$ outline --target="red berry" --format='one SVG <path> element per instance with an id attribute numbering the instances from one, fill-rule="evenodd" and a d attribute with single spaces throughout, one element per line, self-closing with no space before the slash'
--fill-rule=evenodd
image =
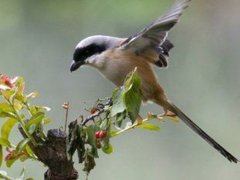
<path id="1" fill-rule="evenodd" d="M 98 140 L 100 137 L 100 131 L 99 131 L 95 133 L 95 136 Z"/>
<path id="2" fill-rule="evenodd" d="M 107 135 L 107 131 L 103 130 L 99 131 L 95 133 L 95 137 L 98 139 L 102 139 L 106 137 Z"/>
<path id="3" fill-rule="evenodd" d="M 100 137 L 101 138 L 105 138 L 107 135 L 107 131 L 100 131 L 100 135 L 99 133 Z"/>

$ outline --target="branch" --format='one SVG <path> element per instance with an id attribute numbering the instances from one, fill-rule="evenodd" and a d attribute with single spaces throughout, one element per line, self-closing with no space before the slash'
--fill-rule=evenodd
<path id="1" fill-rule="evenodd" d="M 113 102 L 112 103 L 112 98 L 107 98 L 108 100 L 105 104 L 101 103 L 98 103 L 96 106 L 96 111 L 92 114 L 86 118 L 81 122 L 81 126 L 85 126 L 89 121 L 94 121 L 95 119 L 96 118 L 100 116 L 101 114 L 105 112 L 105 107 L 110 106 L 112 106 Z"/>
<path id="2" fill-rule="evenodd" d="M 12 150 L 8 152 L 6 160 L 7 165 L 11 166 L 14 161 L 21 158 L 33 158 L 41 162 L 49 168 L 45 173 L 45 180 L 74 180 L 78 178 L 78 173 L 75 169 L 72 157 L 77 150 L 79 161 L 84 166 L 83 170 L 88 175 L 91 170 L 95 167 L 95 158 L 99 157 L 98 153 L 101 149 L 105 154 L 110 154 L 114 151 L 109 139 L 135 127 L 139 127 L 151 130 L 159 130 L 159 126 L 145 122 L 156 117 L 155 115 L 148 116 L 147 119 L 143 119 L 139 116 L 139 112 L 142 100 L 141 92 L 139 88 L 141 83 L 140 79 L 136 74 L 134 69 L 127 77 L 122 87 L 114 90 L 111 98 L 103 99 L 99 99 L 91 110 L 90 115 L 86 119 L 81 116 L 69 124 L 66 132 L 69 103 L 65 103 L 63 107 L 66 111 L 64 131 L 60 129 L 52 129 L 48 131 L 47 136 L 43 133 L 43 125 L 48 123 L 49 119 L 45 117 L 45 113 L 50 109 L 44 106 L 29 105 L 29 99 L 36 97 L 37 93 L 32 93 L 25 95 L 24 90 L 25 84 L 23 78 L 17 78 L 17 81 L 9 86 L 7 91 L 1 90 L 0 94 L 6 102 L 2 102 L 0 114 L 4 117 L 11 118 L 5 122 L 3 134 L 5 146 L 11 148 L 11 144 L 8 139 L 11 129 L 18 123 L 20 132 L 24 138 Z M 29 120 L 24 120 L 26 112 L 30 114 Z M 5 78 L 5 85 L 9 80 Z"/>
<path id="3" fill-rule="evenodd" d="M 41 145 L 35 146 L 32 145 L 34 144 L 29 143 L 29 145 L 35 154 L 41 162 L 45 164 L 48 168 L 49 169 L 45 172 L 44 179 L 47 180 L 77 180 L 78 176 L 78 172 L 76 170 L 73 166 L 74 162 L 70 159 L 68 157 L 67 152 L 66 135 L 62 130 L 58 129 L 52 129 L 48 131 L 47 135 L 47 139 L 46 141 L 41 143 Z M 21 127 L 19 127 L 19 129 L 24 138 L 25 137 L 27 136 Z M 39 137 L 35 134 L 33 134 L 34 138 L 39 141 Z"/>

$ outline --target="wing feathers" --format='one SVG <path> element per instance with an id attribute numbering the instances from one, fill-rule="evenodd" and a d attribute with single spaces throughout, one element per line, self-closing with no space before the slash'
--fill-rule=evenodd
<path id="1" fill-rule="evenodd" d="M 150 47 L 151 46 L 153 46 L 153 48 L 156 48 L 162 44 L 165 40 L 167 36 L 167 32 L 177 23 L 184 9 L 188 7 L 188 2 L 191 0 L 184 0 L 180 1 L 178 0 L 170 9 L 167 13 L 159 18 L 141 31 L 135 35 L 129 37 L 126 41 L 122 43 L 122 48 L 127 49 L 131 48 L 135 51 L 140 51 Z"/>

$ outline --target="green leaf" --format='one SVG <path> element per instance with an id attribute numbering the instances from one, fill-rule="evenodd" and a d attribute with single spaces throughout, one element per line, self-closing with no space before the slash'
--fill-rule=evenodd
<path id="1" fill-rule="evenodd" d="M 84 161 L 84 157 L 86 149 L 85 148 L 85 144 L 84 140 L 86 136 L 85 137 L 86 133 L 85 135 L 82 130 L 84 129 L 81 127 L 79 127 L 78 130 L 78 136 L 76 140 L 77 146 L 77 151 L 79 163 L 82 163 Z"/>
<path id="2" fill-rule="evenodd" d="M 13 127 L 16 125 L 17 121 L 16 119 L 10 118 L 2 125 L 1 130 L 1 137 L 8 140 L 10 134 Z"/>
<path id="3" fill-rule="evenodd" d="M 87 137 L 86 138 L 88 139 L 86 139 L 88 144 L 90 144 L 92 148 L 91 151 L 91 152 L 93 156 L 94 157 L 98 157 L 98 153 L 96 145 L 96 141 L 95 134 L 96 132 L 99 128 L 97 126 L 93 125 L 89 126 L 88 126 L 86 130 L 87 130 L 86 133 L 87 133 Z"/>
<path id="4" fill-rule="evenodd" d="M 30 141 L 31 140 L 27 138 L 22 140 L 18 143 L 18 144 L 16 148 L 16 152 L 19 153 L 24 150 L 25 150 L 27 145 Z"/>
<path id="5" fill-rule="evenodd" d="M 161 128 L 157 125 L 149 123 L 144 122 L 136 127 L 141 128 L 154 131 L 159 131 L 160 129 Z"/>
<path id="6" fill-rule="evenodd" d="M 133 124 L 136 119 L 139 113 L 140 108 L 142 100 L 141 90 L 140 92 L 141 81 L 138 75 L 137 74 L 137 69 L 133 70 L 135 71 L 129 73 L 126 78 L 124 84 L 121 88 L 115 89 L 112 96 L 113 104 L 113 105 L 111 109 L 111 115 L 112 117 L 118 115 L 117 120 L 116 122 L 119 127 L 121 126 L 122 120 L 124 116 L 124 112 L 127 112 Z M 123 113 L 122 115 L 120 114 Z M 118 118 L 121 117 L 120 119 Z"/>
<path id="7" fill-rule="evenodd" d="M 3 148 L 1 144 L 0 146 L 0 168 L 2 166 L 3 156 Z"/>
<path id="8" fill-rule="evenodd" d="M 25 148 L 26 151 L 29 156 L 35 156 L 35 155 L 32 150 L 29 146 L 28 143 Z"/>
<path id="9" fill-rule="evenodd" d="M 14 111 L 10 104 L 6 102 L 0 102 L 0 113 L 5 112 L 14 112 Z"/>
<path id="10" fill-rule="evenodd" d="M 14 113 L 10 112 L 0 112 L 0 117 L 2 118 L 6 118 L 6 117 L 10 118 L 17 119 L 16 115 Z"/>
<path id="11" fill-rule="evenodd" d="M 124 85 L 126 89 L 130 89 L 133 83 L 138 87 L 140 87 L 141 83 L 141 79 L 140 78 L 137 74 L 137 66 L 133 71 L 128 74 L 125 80 Z"/>
<path id="12" fill-rule="evenodd" d="M 2 96 L 7 100 L 11 101 L 13 95 L 14 97 L 15 93 L 15 90 L 8 90 L 6 91 L 2 91 Z"/>
<path id="13" fill-rule="evenodd" d="M 22 102 L 26 102 L 27 99 L 24 95 L 25 83 L 23 78 L 22 77 L 18 77 L 17 82 L 16 80 L 16 85 L 17 89 L 16 94 L 14 98 Z"/>
<path id="14" fill-rule="evenodd" d="M 47 124 L 51 122 L 51 119 L 49 118 L 44 118 L 41 123 L 43 125 Z"/>
<path id="15" fill-rule="evenodd" d="M 31 114 L 35 115 L 35 114 L 40 112 L 44 113 L 44 112 L 52 110 L 48 107 L 44 106 L 31 106 L 29 107 L 30 109 Z"/>
<path id="16" fill-rule="evenodd" d="M 0 117 L 5 118 L 5 117 L 9 117 L 16 118 L 16 115 L 14 114 L 14 110 L 10 104 L 6 102 L 0 102 Z"/>
<path id="17" fill-rule="evenodd" d="M 110 132 L 110 137 L 114 137 L 118 135 L 118 131 L 116 130 Z"/>
<path id="18" fill-rule="evenodd" d="M 36 106 L 31 106 L 30 108 L 29 106 L 30 113 L 33 115 L 37 113 L 38 112 L 38 108 L 37 110 Z"/>
<path id="19" fill-rule="evenodd" d="M 10 142 L 6 139 L 2 138 L 0 138 L 0 145 L 4 146 L 11 147 L 11 146 Z"/>
<path id="20" fill-rule="evenodd" d="M 112 117 L 118 114 L 119 113 L 121 113 L 125 111 L 126 110 L 126 106 L 125 105 L 122 97 L 124 92 L 123 88 L 118 88 L 114 90 L 112 95 L 112 99 L 113 103 L 111 110 L 111 115 Z"/>
<path id="21" fill-rule="evenodd" d="M 6 166 L 10 168 L 14 163 L 15 161 L 19 159 L 19 157 L 14 157 L 16 158 L 10 158 L 10 159 L 6 161 Z"/>
<path id="22" fill-rule="evenodd" d="M 90 172 L 95 166 L 96 165 L 94 157 L 92 156 L 90 151 L 88 150 L 90 149 L 87 149 L 84 156 L 85 156 L 84 162 L 84 166 L 83 171 L 86 171 L 88 176 L 89 172 L 90 174 Z"/>
<path id="23" fill-rule="evenodd" d="M 106 129 L 107 123 L 107 121 L 102 119 L 102 117 L 100 116 L 99 116 L 97 121 L 96 124 L 99 128 L 100 129 Z M 103 117 L 106 117 L 106 116 L 103 115 Z"/>
<path id="24" fill-rule="evenodd" d="M 136 69 L 134 71 L 129 74 L 124 84 L 126 91 L 123 95 L 123 100 L 125 104 L 126 108 L 127 111 L 132 122 L 133 123 L 134 123 L 139 113 L 140 108 L 142 101 L 142 97 L 140 89 L 141 82 L 140 78 L 137 74 Z"/>
<path id="25" fill-rule="evenodd" d="M 27 154 L 22 154 L 19 158 L 20 161 L 23 162 L 30 158 Z"/>
<path id="26" fill-rule="evenodd" d="M 19 110 L 18 111 L 22 109 L 23 107 L 23 103 L 19 101 L 15 100 L 14 102 L 14 106 L 15 110 Z"/>
<path id="27" fill-rule="evenodd" d="M 127 115 L 125 110 L 123 113 L 118 113 L 116 116 L 115 120 L 115 124 L 114 125 L 119 128 L 121 128 L 123 121 L 126 117 Z"/>
<path id="28" fill-rule="evenodd" d="M 28 127 L 28 132 L 31 134 L 33 134 L 35 131 L 37 127 L 36 124 L 31 124 L 29 128 Z"/>
<path id="29" fill-rule="evenodd" d="M 45 113 L 41 112 L 37 112 L 39 113 L 34 114 L 29 120 L 28 122 L 27 120 L 26 127 L 28 130 L 32 124 L 34 124 L 38 126 L 39 125 L 41 125 L 41 123 L 44 117 L 45 117 Z"/>
<path id="30" fill-rule="evenodd" d="M 102 147 L 102 151 L 107 154 L 111 154 L 113 152 L 113 148 L 111 144 L 107 143 L 109 144 Z"/>

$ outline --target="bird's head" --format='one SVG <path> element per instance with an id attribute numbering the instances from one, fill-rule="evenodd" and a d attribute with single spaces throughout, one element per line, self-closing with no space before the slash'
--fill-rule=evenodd
<path id="1" fill-rule="evenodd" d="M 70 69 L 71 72 L 76 70 L 81 66 L 90 62 L 91 62 L 91 59 L 95 58 L 95 57 L 103 52 L 108 49 L 116 46 L 117 42 L 119 42 L 119 38 L 112 37 L 108 36 L 97 35 L 95 36 L 91 36 L 84 39 L 79 42 L 76 47 L 73 56 L 73 60 Z"/>

